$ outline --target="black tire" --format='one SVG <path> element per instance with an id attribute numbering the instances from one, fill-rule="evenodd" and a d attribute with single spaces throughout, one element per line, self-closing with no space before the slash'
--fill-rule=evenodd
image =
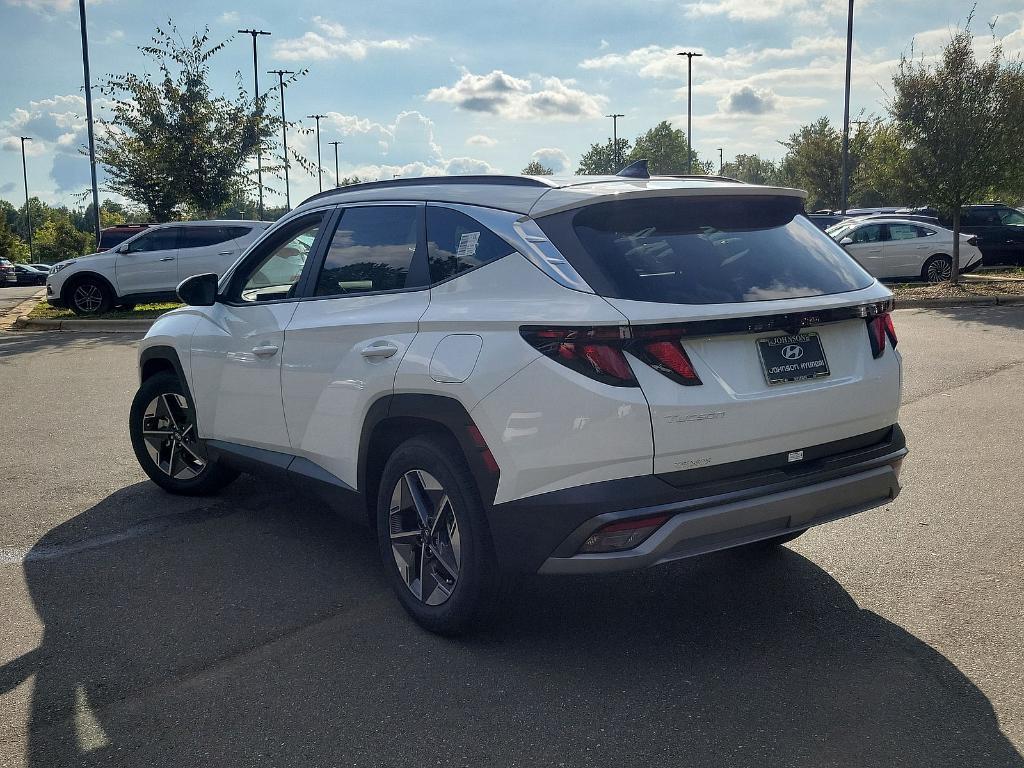
<path id="1" fill-rule="evenodd" d="M 802 529 L 770 538 L 757 541 L 741 546 L 740 549 L 753 553 L 764 553 L 777 550 L 781 545 L 794 540 L 804 534 L 809 529 Z"/>
<path id="2" fill-rule="evenodd" d="M 66 290 L 66 304 L 77 316 L 88 316 L 102 314 L 110 311 L 114 302 L 114 297 L 108 285 L 102 279 L 87 276 L 73 280 Z"/>
<path id="3" fill-rule="evenodd" d="M 198 496 L 214 494 L 237 477 L 238 473 L 209 458 L 202 440 L 195 433 L 194 407 L 178 377 L 171 373 L 161 373 L 148 378 L 140 387 L 133 400 L 129 418 L 129 431 L 134 452 L 140 465 L 152 481 L 168 492 L 180 495 Z M 163 458 L 167 458 L 168 469 L 163 466 Z M 171 438 L 176 434 L 182 436 L 180 440 Z M 156 412 L 150 407 L 157 403 Z"/>
<path id="4" fill-rule="evenodd" d="M 941 255 L 935 255 L 926 260 L 922 268 L 921 277 L 923 281 L 933 283 L 942 282 L 950 278 L 952 270 L 952 260 L 949 256 Z"/>
<path id="5" fill-rule="evenodd" d="M 476 484 L 455 441 L 441 437 L 423 436 L 407 440 L 392 453 L 383 470 L 377 502 L 377 530 L 380 555 L 387 575 L 400 602 L 413 619 L 428 631 L 449 636 L 462 633 L 492 617 L 500 599 L 505 581 L 499 572 L 485 515 Z M 440 484 L 440 490 L 427 490 L 428 504 L 437 516 L 454 516 L 458 545 L 456 555 L 450 546 L 448 561 L 456 566 L 454 584 L 444 570 L 440 552 L 435 556 L 422 555 L 432 546 L 444 550 L 444 542 L 431 539 L 431 545 L 423 549 L 424 527 L 420 525 L 416 509 L 404 509 L 392 514 L 392 501 L 397 489 L 404 499 L 410 472 Z M 424 557 L 433 575 L 428 583 L 429 594 L 424 596 Z M 444 527 L 435 522 L 433 528 L 441 528 L 437 536 L 452 535 L 449 517 Z M 418 568 L 421 575 L 418 594 L 412 581 Z M 404 577 L 398 563 L 402 556 L 408 575 Z M 443 601 L 438 604 L 428 604 L 428 600 L 439 596 Z M 451 506 L 441 503 L 446 495 Z M 421 533 L 416 539 L 417 525 Z"/>
<path id="6" fill-rule="evenodd" d="M 117 307 L 118 310 L 127 311 L 131 311 L 135 309 L 136 305 L 135 303 L 125 303 L 123 304 L 119 304 Z"/>

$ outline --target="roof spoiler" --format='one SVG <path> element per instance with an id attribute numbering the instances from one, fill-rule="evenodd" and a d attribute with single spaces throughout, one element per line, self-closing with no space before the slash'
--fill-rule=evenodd
<path id="1" fill-rule="evenodd" d="M 634 178 L 649 179 L 650 175 L 648 167 L 649 159 L 641 159 L 636 161 L 619 171 L 615 176 L 627 178 Z"/>

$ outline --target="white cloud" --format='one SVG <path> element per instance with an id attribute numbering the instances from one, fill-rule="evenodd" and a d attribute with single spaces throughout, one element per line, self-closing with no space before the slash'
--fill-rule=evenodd
<path id="1" fill-rule="evenodd" d="M 74 6 L 77 7 L 75 0 L 6 0 L 7 5 L 25 7 L 44 14 L 65 12 L 69 10 Z"/>
<path id="2" fill-rule="evenodd" d="M 476 134 L 466 139 L 465 143 L 470 146 L 491 147 L 495 146 L 498 142 L 494 139 L 488 136 L 481 134 Z"/>
<path id="3" fill-rule="evenodd" d="M 575 87 L 575 81 L 551 77 L 532 76 L 528 79 L 519 78 L 498 70 L 479 76 L 463 69 L 463 74 L 455 84 L 432 89 L 426 96 L 427 100 L 452 104 L 465 111 L 496 115 L 509 119 L 560 119 L 573 120 L 601 116 L 606 97 L 593 95 Z"/>
<path id="4" fill-rule="evenodd" d="M 237 24 L 242 19 L 238 11 L 225 11 L 219 16 L 218 21 L 225 24 Z"/>
<path id="5" fill-rule="evenodd" d="M 692 18 L 702 18 L 723 16 L 730 20 L 756 22 L 785 17 L 794 17 L 803 22 L 820 19 L 827 15 L 834 15 L 846 12 L 847 4 L 838 0 L 774 0 L 768 2 L 753 0 L 702 0 L 685 4 L 686 15 Z"/>
<path id="6" fill-rule="evenodd" d="M 8 136 L 0 140 L 0 146 L 4 151 L 21 153 L 21 142 L 19 136 Z M 47 153 L 45 144 L 38 142 L 33 141 L 25 143 L 25 152 L 26 156 L 31 157 L 41 156 Z"/>
<path id="7" fill-rule="evenodd" d="M 400 39 L 364 39 L 352 37 L 343 26 L 319 16 L 312 18 L 318 31 L 308 31 L 299 38 L 285 38 L 274 43 L 273 50 L 274 57 L 283 60 L 327 60 L 345 57 L 354 60 L 363 60 L 372 50 L 409 50 L 412 45 L 425 39 L 413 36 Z"/>
<path id="8" fill-rule="evenodd" d="M 571 162 L 569 157 L 566 152 L 559 148 L 540 148 L 533 152 L 530 159 L 539 162 L 544 166 L 551 169 L 555 174 L 566 173 L 570 171 Z"/>
<path id="9" fill-rule="evenodd" d="M 755 88 L 749 85 L 745 85 L 731 91 L 718 102 L 720 112 L 728 114 L 740 113 L 758 115 L 773 111 L 778 107 L 778 96 L 770 89 Z"/>
<path id="10" fill-rule="evenodd" d="M 84 135 L 86 130 L 84 97 L 76 94 L 67 94 L 30 102 L 27 108 L 17 107 L 6 121 L 0 122 L 0 131 L 11 134 L 31 136 L 36 146 L 43 146 L 47 143 L 53 143 L 59 148 L 68 148 L 74 145 L 76 137 Z"/>

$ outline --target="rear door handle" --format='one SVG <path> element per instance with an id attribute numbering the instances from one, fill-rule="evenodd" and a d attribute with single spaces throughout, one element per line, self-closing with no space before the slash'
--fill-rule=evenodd
<path id="1" fill-rule="evenodd" d="M 260 345 L 252 348 L 252 353 L 259 357 L 271 357 L 279 351 L 279 347 L 275 345 Z"/>
<path id="2" fill-rule="evenodd" d="M 382 359 L 391 357 L 399 351 L 398 347 L 393 344 L 385 342 L 371 345 L 366 347 L 361 350 L 361 354 L 364 358 L 371 359 Z"/>
<path id="3" fill-rule="evenodd" d="M 159 259 L 160 262 L 165 262 L 174 261 L 175 257 L 164 257 Z"/>
<path id="4" fill-rule="evenodd" d="M 217 256 L 218 255 L 231 255 L 235 252 L 230 250 L 228 251 L 224 251 L 218 252 Z"/>

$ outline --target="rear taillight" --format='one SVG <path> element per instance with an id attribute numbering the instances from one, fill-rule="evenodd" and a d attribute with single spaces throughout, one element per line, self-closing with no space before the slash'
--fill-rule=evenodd
<path id="1" fill-rule="evenodd" d="M 579 553 L 600 553 L 626 550 L 637 546 L 644 541 L 669 519 L 669 515 L 660 516 L 629 520 L 611 523 L 600 528 L 588 537 L 580 548 Z"/>
<path id="2" fill-rule="evenodd" d="M 629 328 L 620 326 L 582 327 L 551 327 L 523 326 L 519 329 L 523 338 L 544 355 L 592 379 L 615 386 L 637 386 L 636 380 L 623 351 L 630 337 Z"/>
<path id="3" fill-rule="evenodd" d="M 669 326 L 662 326 L 645 328 L 641 326 L 633 329 L 634 341 L 630 348 L 630 352 L 664 375 L 678 383 L 688 386 L 698 385 L 702 383 L 680 341 L 682 330 Z"/>
<path id="4" fill-rule="evenodd" d="M 869 318 L 866 323 L 873 357 L 877 359 L 884 353 L 887 336 L 894 350 L 898 342 L 891 314 L 887 311 Z"/>

